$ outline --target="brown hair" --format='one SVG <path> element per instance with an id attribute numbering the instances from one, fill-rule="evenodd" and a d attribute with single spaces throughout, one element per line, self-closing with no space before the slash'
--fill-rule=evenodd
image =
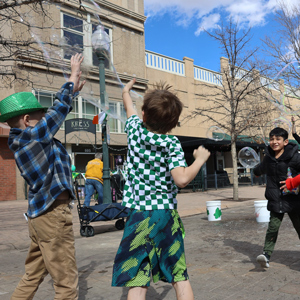
<path id="1" fill-rule="evenodd" d="M 6 121 L 11 128 L 19 128 L 21 127 L 20 120 L 24 117 L 24 113 L 23 115 L 16 116 L 12 118 L 11 118 Z"/>
<path id="2" fill-rule="evenodd" d="M 146 126 L 150 131 L 154 131 L 163 134 L 165 134 L 175 128 L 178 123 L 179 117 L 181 113 L 183 108 L 183 104 L 175 94 L 168 90 L 172 87 L 164 83 L 160 82 L 160 83 L 154 85 L 154 89 L 149 91 L 145 94 L 142 109 L 144 113 L 144 122 Z"/>

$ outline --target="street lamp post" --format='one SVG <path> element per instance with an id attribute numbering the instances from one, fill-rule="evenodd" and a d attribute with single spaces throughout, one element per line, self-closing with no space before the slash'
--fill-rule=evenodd
<path id="1" fill-rule="evenodd" d="M 103 30 L 99 25 L 97 29 L 93 34 L 92 39 L 93 48 L 99 60 L 99 76 L 100 92 L 101 108 L 105 107 L 105 59 L 109 53 L 109 38 L 107 34 Z M 106 117 L 102 123 L 102 139 L 103 161 L 103 203 L 112 203 L 111 192 L 110 178 L 109 157 L 107 141 L 107 122 Z"/>

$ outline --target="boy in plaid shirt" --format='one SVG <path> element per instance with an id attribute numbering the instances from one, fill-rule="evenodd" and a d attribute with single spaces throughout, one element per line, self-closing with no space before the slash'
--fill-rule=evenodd
<path id="1" fill-rule="evenodd" d="M 117 253 L 114 264 L 112 285 L 130 287 L 127 300 L 146 299 L 146 293 L 149 286 L 151 273 L 154 281 L 162 280 L 171 283 L 175 289 L 177 299 L 194 300 L 193 292 L 188 277 L 185 259 L 183 239 L 184 231 L 182 223 L 177 211 L 177 186 L 182 188 L 192 181 L 208 158 L 211 153 L 201 146 L 193 152 L 195 160 L 191 166 L 187 167 L 179 140 L 174 136 L 168 134 L 177 124 L 184 104 L 172 93 L 167 88 L 150 91 L 145 95 L 142 108 L 143 122 L 137 117 L 129 92 L 135 82 L 134 78 L 123 88 L 123 102 L 128 118 L 125 127 L 128 143 L 128 153 L 127 157 L 128 171 L 128 176 L 124 189 L 122 205 L 131 209 L 127 219 L 122 240 Z"/>
<path id="2" fill-rule="evenodd" d="M 79 53 L 71 57 L 71 75 L 68 82 L 64 84 L 57 94 L 53 106 L 48 109 L 42 107 L 32 93 L 22 92 L 11 95 L 0 102 L 0 122 L 7 122 L 11 128 L 8 141 L 9 147 L 12 151 L 21 174 L 29 185 L 28 204 L 28 225 L 31 242 L 25 264 L 25 272 L 13 294 L 10 300 L 25 299 L 32 299 L 45 276 L 49 273 L 52 278 L 55 291 L 55 299 L 68 300 L 78 299 L 78 273 L 75 258 L 75 252 L 74 237 L 72 225 L 72 215 L 69 205 L 71 199 L 75 199 L 72 183 L 71 164 L 69 155 L 64 147 L 54 136 L 71 110 L 72 99 L 82 88 L 85 82 L 80 84 L 81 66 L 83 58 Z"/>

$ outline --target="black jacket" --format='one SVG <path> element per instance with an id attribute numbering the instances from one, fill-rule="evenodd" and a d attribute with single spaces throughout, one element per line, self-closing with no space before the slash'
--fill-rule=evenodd
<path id="1" fill-rule="evenodd" d="M 277 159 L 275 158 L 275 154 L 273 150 L 268 146 L 265 156 L 262 162 L 253 169 L 254 175 L 259 176 L 263 174 L 267 174 L 267 183 L 266 187 L 265 196 L 268 201 L 268 205 L 267 207 L 269 211 L 280 213 L 284 213 L 289 212 L 295 209 L 300 209 L 300 194 L 296 195 L 292 194 L 283 195 L 280 189 L 281 184 L 278 182 L 283 181 L 287 178 L 287 170 L 289 166 L 293 177 L 300 173 L 300 155 L 298 152 L 298 145 L 289 143 L 287 146 L 285 146 L 283 154 Z"/>

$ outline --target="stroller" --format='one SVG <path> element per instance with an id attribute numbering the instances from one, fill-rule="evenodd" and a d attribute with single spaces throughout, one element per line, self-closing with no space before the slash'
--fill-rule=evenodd
<path id="1" fill-rule="evenodd" d="M 106 204 L 100 204 L 92 206 L 86 207 L 82 206 L 79 199 L 83 197 L 80 194 L 80 189 L 83 186 L 76 179 L 74 183 L 78 201 L 77 209 L 80 223 L 80 235 L 85 237 L 89 237 L 94 236 L 94 228 L 89 223 L 100 221 L 105 221 L 116 220 L 115 227 L 119 230 L 124 229 L 125 223 L 125 219 L 129 211 L 129 209 L 123 206 L 116 201 L 122 199 L 122 192 L 119 187 L 118 183 L 118 179 L 116 175 L 112 175 L 111 178 L 111 189 L 113 202 Z"/>

